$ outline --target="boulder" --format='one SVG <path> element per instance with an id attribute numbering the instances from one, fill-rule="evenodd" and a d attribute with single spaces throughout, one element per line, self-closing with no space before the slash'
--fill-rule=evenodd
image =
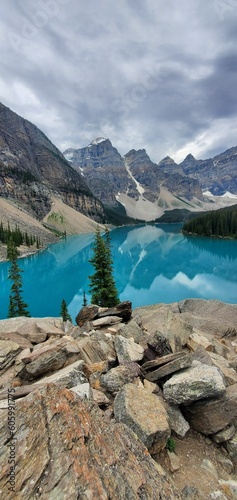
<path id="1" fill-rule="evenodd" d="M 113 338 L 109 333 L 107 337 L 105 334 L 99 333 L 101 334 L 95 334 L 92 336 L 83 338 L 78 341 L 78 346 L 80 350 L 80 357 L 88 364 L 100 363 L 102 361 L 108 361 L 109 364 L 115 364 L 116 358 L 116 352 L 114 348 Z"/>
<path id="2" fill-rule="evenodd" d="M 227 449 L 229 454 L 231 458 L 236 465 L 237 461 L 237 432 L 235 432 L 234 436 L 228 441 L 227 445 Z"/>
<path id="3" fill-rule="evenodd" d="M 198 347 L 202 347 L 207 351 L 213 351 L 213 346 L 212 342 L 203 335 L 196 330 L 190 335 L 187 341 L 187 346 L 191 348 L 194 352 Z"/>
<path id="4" fill-rule="evenodd" d="M 1 458 L 0 479 L 0 488 L 3 498 L 10 500 L 20 500 L 40 497 L 42 500 L 65 499 L 114 499 L 119 500 L 141 498 L 163 498 L 161 500 L 182 499 L 179 493 L 160 465 L 151 458 L 146 448 L 126 425 L 110 421 L 97 406 L 81 400 L 69 390 L 59 388 L 53 385 L 48 386 L 18 402 L 15 437 L 17 442 L 16 451 L 16 478 L 15 491 L 8 491 L 9 467 L 8 463 L 9 453 L 9 432 L 7 426 L 0 423 L 1 432 L 0 436 Z M 7 420 L 2 418 L 3 423 Z"/>
<path id="5" fill-rule="evenodd" d="M 79 398 L 84 399 L 91 400 L 92 398 L 92 392 L 90 386 L 91 385 L 87 382 L 85 383 L 79 384 L 70 388 L 71 391 L 75 393 L 76 393 Z"/>
<path id="6" fill-rule="evenodd" d="M 131 339 L 127 339 L 120 335 L 116 335 L 114 340 L 114 344 L 118 359 L 119 363 L 121 363 L 133 361 L 138 361 L 142 360 L 144 354 L 144 350 L 143 347 L 138 344 L 137 344 Z"/>
<path id="7" fill-rule="evenodd" d="M 75 319 L 78 326 L 81 327 L 83 326 L 85 322 L 90 321 L 97 317 L 98 309 L 99 311 L 99 306 L 95 305 L 89 305 L 82 308 L 77 315 Z"/>
<path id="8" fill-rule="evenodd" d="M 201 464 L 201 468 L 211 475 L 218 479 L 218 474 L 216 468 L 212 462 L 208 459 L 204 459 Z"/>
<path id="9" fill-rule="evenodd" d="M 225 480 L 221 479 L 220 478 L 219 483 L 221 489 L 227 497 L 229 499 L 236 499 L 237 497 L 237 481 L 231 480 Z"/>
<path id="10" fill-rule="evenodd" d="M 215 434 L 230 425 L 237 417 L 237 384 L 227 387 L 226 392 L 218 398 L 199 401 L 183 408 L 184 414 L 191 426 L 196 430 L 206 435 Z"/>
<path id="11" fill-rule="evenodd" d="M 94 363 L 90 364 L 84 363 L 83 370 L 87 378 L 88 380 L 92 374 L 96 372 L 105 373 L 108 371 L 108 362 L 106 361 L 100 361 L 102 362 Z"/>
<path id="12" fill-rule="evenodd" d="M 178 456 L 173 452 L 167 451 L 167 453 L 169 460 L 169 467 L 171 471 L 172 472 L 173 472 L 177 471 L 180 467 L 180 460 Z"/>
<path id="13" fill-rule="evenodd" d="M 170 435 L 170 430 L 168 422 L 168 416 L 162 398 L 159 397 L 153 394 L 148 394 L 144 389 L 131 384 L 126 384 L 119 392 L 115 398 L 114 403 L 114 414 L 116 421 L 123 422 L 135 432 L 139 438 L 145 445 L 152 454 L 156 454 L 166 446 L 167 440 Z"/>
<path id="14" fill-rule="evenodd" d="M 213 435 L 212 434 L 212 439 L 217 443 L 222 443 L 228 441 L 233 437 L 235 433 L 235 429 L 234 425 L 230 425 L 224 429 Z"/>
<path id="15" fill-rule="evenodd" d="M 64 332 L 62 322 L 60 318 L 37 318 L 18 317 L 5 320 L 0 320 L 0 338 L 4 340 L 5 338 L 10 340 L 13 334 L 17 334 L 26 339 L 31 343 L 36 344 L 43 342 L 51 335 L 63 336 Z M 25 343 L 23 347 L 30 347 L 30 345 Z M 19 343 L 17 339 L 17 343 L 20 345 Z"/>
<path id="16" fill-rule="evenodd" d="M 185 419 L 181 411 L 178 406 L 172 406 L 167 404 L 166 408 L 168 416 L 170 429 L 180 438 L 184 438 L 190 428 L 189 424 Z"/>
<path id="17" fill-rule="evenodd" d="M 164 396 L 168 403 L 176 405 L 183 404 L 189 404 L 200 399 L 215 397 L 222 395 L 226 390 L 223 379 L 219 371 L 216 367 L 204 365 L 200 363 L 195 364 L 179 373 L 173 375 L 163 386 Z"/>
<path id="18" fill-rule="evenodd" d="M 148 338 L 147 343 L 148 347 L 154 351 L 155 353 L 155 357 L 161 357 L 169 354 L 172 353 L 172 349 L 168 340 L 158 331 Z"/>
<path id="19" fill-rule="evenodd" d="M 92 321 L 91 324 L 93 328 L 99 328 L 110 325 L 116 324 L 121 322 L 122 320 L 123 319 L 117 316 L 106 316 L 108 317 L 103 317 Z"/>
<path id="20" fill-rule="evenodd" d="M 102 392 L 98 390 L 94 389 L 92 389 L 92 398 L 95 403 L 99 406 L 108 406 L 110 403 L 110 401 L 106 395 Z"/>
<path id="21" fill-rule="evenodd" d="M 2 373 L 14 363 L 16 357 L 22 349 L 17 343 L 11 341 L 1 340 L 0 341 L 0 369 Z"/>
<path id="22" fill-rule="evenodd" d="M 140 375 L 140 369 L 139 365 L 134 362 L 130 362 L 132 363 L 127 363 L 111 369 L 108 373 L 101 375 L 100 380 L 101 386 L 106 390 L 115 395 L 124 385 L 128 383 L 133 381 L 134 379 Z"/>
<path id="23" fill-rule="evenodd" d="M 53 372 L 63 367 L 66 361 L 66 354 L 63 349 L 61 345 L 49 345 L 46 347 L 33 352 L 29 363 L 29 358 L 27 359 L 28 363 L 23 365 L 25 366 L 22 369 L 19 373 L 20 378 L 27 380 L 33 380 L 37 378 L 50 372 Z"/>
<path id="24" fill-rule="evenodd" d="M 132 303 L 129 301 L 124 301 L 113 307 L 101 310 L 98 313 L 98 317 L 100 318 L 108 316 L 116 316 L 121 318 L 123 322 L 127 322 L 131 319 L 132 311 Z"/>
<path id="25" fill-rule="evenodd" d="M 232 367 L 231 369 L 230 363 L 226 359 L 219 355 L 215 353 L 210 353 L 210 357 L 214 366 L 218 367 L 223 376 L 224 379 L 227 385 L 237 384 L 237 373 Z"/>
<path id="26" fill-rule="evenodd" d="M 132 337 L 134 341 L 138 343 L 142 341 L 142 340 L 145 336 L 141 328 L 134 319 L 132 319 L 126 324 L 122 324 L 118 326 L 118 334 L 128 339 Z"/>
<path id="27" fill-rule="evenodd" d="M 153 361 L 150 361 L 142 365 L 142 373 L 146 379 L 153 382 L 158 380 L 169 375 L 178 371 L 184 368 L 190 367 L 192 364 L 192 354 L 187 354 L 183 352 L 178 352 L 178 353 L 166 355 Z M 155 370 L 147 371 L 156 367 L 160 367 Z"/>

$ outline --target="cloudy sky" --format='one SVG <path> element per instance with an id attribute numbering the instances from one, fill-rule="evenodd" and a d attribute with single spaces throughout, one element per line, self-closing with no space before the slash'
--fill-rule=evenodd
<path id="1" fill-rule="evenodd" d="M 94 138 L 101 136 L 109 138 L 122 155 L 132 149 L 145 148 L 153 161 L 159 162 L 166 155 L 172 156 L 176 161 L 180 161 L 190 152 L 198 158 L 207 158 L 237 144 L 237 0 L 33 0 L 0 0 L 1 13 L 0 26 L 0 101 L 38 126 L 62 152 L 69 147 L 84 147 Z"/>

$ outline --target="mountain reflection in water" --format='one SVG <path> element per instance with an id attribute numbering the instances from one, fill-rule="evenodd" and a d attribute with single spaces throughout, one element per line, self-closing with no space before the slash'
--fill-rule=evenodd
<path id="1" fill-rule="evenodd" d="M 192 297 L 209 299 L 213 298 L 232 303 L 237 302 L 237 241 L 184 236 L 181 231 L 182 226 L 178 224 L 149 225 L 145 225 L 117 228 L 111 232 L 112 251 L 114 263 L 114 275 L 121 300 L 131 300 L 134 307 L 161 302 L 169 303 Z M 92 255 L 93 234 L 68 237 L 67 240 L 50 246 L 47 250 L 19 261 L 20 267 L 24 270 L 23 281 L 24 299 L 27 303 L 32 316 L 59 316 L 61 301 L 65 299 L 73 319 L 82 305 L 84 289 L 90 303 L 88 276 L 94 272 L 88 261 Z M 1 263 L 0 267 L 1 291 L 1 318 L 6 318 L 10 291 L 10 283 L 7 277 L 9 263 Z"/>

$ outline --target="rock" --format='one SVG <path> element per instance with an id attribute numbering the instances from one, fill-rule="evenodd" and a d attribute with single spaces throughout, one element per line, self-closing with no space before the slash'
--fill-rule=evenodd
<path id="1" fill-rule="evenodd" d="M 92 399 L 92 392 L 89 383 L 83 383 L 78 385 L 72 387 L 72 388 L 69 389 L 77 394 L 77 396 L 78 396 L 83 399 L 85 398 L 88 400 Z"/>
<path id="2" fill-rule="evenodd" d="M 217 479 L 218 479 L 218 474 L 216 469 L 214 465 L 210 460 L 206 459 L 204 459 L 201 464 L 201 468 L 205 470 L 205 471 L 213 476 Z"/>
<path id="3" fill-rule="evenodd" d="M 105 373 L 109 370 L 108 363 L 107 361 L 100 361 L 102 362 L 94 363 L 90 364 L 84 363 L 83 370 L 88 380 L 91 375 L 91 374 L 96 372 Z"/>
<path id="4" fill-rule="evenodd" d="M 228 441 L 227 445 L 227 449 L 230 456 L 232 460 L 236 463 L 237 463 L 237 431 L 232 438 Z"/>
<path id="5" fill-rule="evenodd" d="M 182 499 L 191 500 L 199 500 L 199 490 L 193 486 L 187 485 L 183 488 L 182 493 Z"/>
<path id="6" fill-rule="evenodd" d="M 235 432 L 235 427 L 232 425 L 231 425 L 226 428 L 213 435 L 212 434 L 212 438 L 216 443 L 220 443 L 225 442 L 229 440 L 234 436 Z"/>
<path id="7" fill-rule="evenodd" d="M 219 490 L 218 490 L 214 492 L 212 492 L 209 496 L 209 498 L 212 500 L 227 500 L 226 496 Z"/>
<path id="8" fill-rule="evenodd" d="M 184 368 L 190 367 L 192 364 L 192 355 L 181 352 L 165 356 L 156 360 L 145 363 L 142 367 L 142 372 L 144 375 L 144 377 L 153 382 L 158 380 L 164 377 L 180 370 Z M 150 372 L 146 372 L 149 369 L 159 365 L 163 365 L 157 369 Z M 145 366 L 145 371 L 144 369 Z"/>
<path id="9" fill-rule="evenodd" d="M 150 337 L 149 338 L 147 342 L 149 348 L 151 349 L 156 353 L 156 357 L 161 357 L 172 353 L 172 349 L 169 342 L 167 338 L 164 337 L 161 333 L 157 331 Z"/>
<path id="10" fill-rule="evenodd" d="M 83 372 L 84 360 L 77 360 L 77 361 L 59 370 L 51 375 L 42 378 L 38 381 L 34 383 L 34 387 L 35 385 L 36 389 L 38 384 L 42 384 L 47 385 L 45 384 L 53 383 L 61 387 L 70 388 L 79 384 L 87 382 L 87 380 Z"/>
<path id="11" fill-rule="evenodd" d="M 107 317 L 103 317 L 92 321 L 91 324 L 93 328 L 98 328 L 103 327 L 108 325 L 112 325 L 118 323 L 120 323 L 122 320 L 123 319 L 117 316 L 109 316 Z"/>
<path id="12" fill-rule="evenodd" d="M 216 399 L 202 400 L 183 408 L 184 414 L 191 426 L 196 430 L 206 435 L 215 434 L 225 428 L 232 423 L 237 416 L 237 384 L 227 387 L 226 393 Z"/>
<path id="13" fill-rule="evenodd" d="M 92 389 L 92 398 L 95 403 L 99 406 L 108 406 L 110 403 L 110 401 L 106 395 L 102 392 L 98 390 L 94 389 Z"/>
<path id="14" fill-rule="evenodd" d="M 137 341 L 137 343 L 141 342 L 144 337 L 144 334 L 141 328 L 134 319 L 132 319 L 126 324 L 122 324 L 118 326 L 118 334 L 126 338 L 133 338 L 136 343 Z"/>
<path id="15" fill-rule="evenodd" d="M 98 315 L 98 317 L 103 318 L 101 317 L 110 316 L 117 316 L 121 318 L 123 322 L 127 322 L 131 319 L 132 311 L 132 303 L 129 301 L 125 301 L 120 303 L 116 306 L 109 308 L 100 312 L 99 310 Z"/>
<path id="16" fill-rule="evenodd" d="M 2 373 L 13 364 L 16 357 L 22 349 L 17 343 L 10 341 L 4 340 L 0 340 L 0 369 Z"/>
<path id="17" fill-rule="evenodd" d="M 193 360 L 198 361 L 203 364 L 210 365 L 208 366 L 213 366 L 212 357 L 211 359 L 210 353 L 209 353 L 205 350 L 203 346 L 200 346 L 194 351 L 193 356 Z"/>
<path id="18" fill-rule="evenodd" d="M 178 406 L 172 406 L 167 404 L 166 408 L 169 420 L 169 424 L 170 428 L 178 437 L 183 438 L 187 433 L 190 428 L 189 424 L 185 419 L 181 412 L 181 411 Z"/>
<path id="19" fill-rule="evenodd" d="M 115 352 L 112 336 L 107 336 L 107 338 L 105 334 L 98 334 L 98 333 L 88 338 L 88 337 L 79 340 L 78 344 L 80 351 L 80 357 L 88 364 L 100 363 L 102 361 L 108 361 L 109 364 L 115 364 L 116 358 L 116 350 Z"/>
<path id="20" fill-rule="evenodd" d="M 221 337 L 225 334 L 228 329 L 235 328 L 237 323 L 237 308 L 236 304 L 228 304 L 216 300 L 194 299 L 186 299 L 179 302 L 179 309 L 182 317 L 194 327 L 207 334 L 213 337 L 217 335 Z"/>
<path id="21" fill-rule="evenodd" d="M 51 335 L 63 336 L 64 334 L 62 323 L 60 318 L 37 318 L 18 317 L 5 320 L 0 320 L 0 338 L 4 340 L 5 339 L 11 340 L 13 334 L 17 334 L 26 339 L 31 343 L 37 344 L 43 342 Z M 32 347 L 28 343 L 24 343 L 24 347 Z M 20 346 L 19 341 L 15 339 Z M 61 325 L 61 328 L 58 326 Z"/>
<path id="22" fill-rule="evenodd" d="M 138 344 L 137 344 L 131 339 L 127 339 L 120 335 L 115 336 L 114 344 L 117 355 L 119 363 L 129 362 L 132 361 L 138 361 L 142 360 L 144 353 L 144 351 L 143 347 Z"/>
<path id="23" fill-rule="evenodd" d="M 169 458 L 170 468 L 171 472 L 173 472 L 177 471 L 180 467 L 180 460 L 178 456 L 173 452 L 167 451 L 167 454 Z"/>
<path id="24" fill-rule="evenodd" d="M 123 424 L 110 421 L 99 408 L 81 400 L 69 390 L 59 388 L 53 385 L 48 386 L 18 402 L 15 437 L 17 442 L 16 453 L 16 484 L 14 492 L 6 491 L 9 474 L 8 462 L 9 454 L 9 436 L 7 426 L 0 423 L 1 431 L 0 437 L 1 459 L 3 466 L 0 470 L 0 490 L 2 490 L 2 498 L 13 500 L 33 499 L 39 496 L 42 500 L 65 499 L 98 499 L 105 500 L 109 498 L 119 500 L 141 498 L 162 498 L 162 500 L 181 499 L 180 495 L 160 465 L 151 458 L 146 448 L 136 437 L 132 430 Z"/>
<path id="25" fill-rule="evenodd" d="M 143 382 L 144 388 L 147 392 L 151 394 L 152 393 L 159 393 L 160 391 L 160 389 L 157 384 L 154 383 L 149 381 L 146 379 L 145 378 Z"/>
<path id="26" fill-rule="evenodd" d="M 25 364 L 23 369 L 19 373 L 20 378 L 27 380 L 33 380 L 47 373 L 52 372 L 58 370 L 63 367 L 66 361 L 66 355 L 63 349 L 60 345 L 50 345 L 37 351 L 32 353 L 31 361 L 27 364 Z"/>
<path id="27" fill-rule="evenodd" d="M 27 348 L 29 348 L 29 349 L 33 348 L 33 344 L 27 339 L 25 339 L 22 335 L 15 333 L 6 332 L 2 333 L 0 331 L 0 339 L 7 341 L 11 341 L 19 345 L 21 348 L 23 350 Z"/>
<path id="28" fill-rule="evenodd" d="M 111 369 L 108 373 L 101 375 L 100 380 L 101 386 L 108 391 L 114 395 L 126 384 L 133 381 L 140 373 L 140 369 L 139 365 L 134 362 L 130 362 L 132 363 L 127 363 Z"/>
<path id="29" fill-rule="evenodd" d="M 170 431 L 168 423 L 168 416 L 161 398 L 153 394 L 148 394 L 143 388 L 137 387 L 132 384 L 126 384 L 119 392 L 115 398 L 114 403 L 114 414 L 116 421 L 123 422 L 133 430 L 148 449 L 153 454 L 157 453 L 165 447 L 167 440 L 170 435 Z"/>
<path id="30" fill-rule="evenodd" d="M 216 367 L 209 366 L 198 363 L 198 364 L 184 370 L 180 373 L 175 374 L 163 385 L 164 396 L 168 403 L 175 404 L 189 404 L 196 400 L 219 396 L 223 394 L 226 389 L 221 375 Z"/>
<path id="31" fill-rule="evenodd" d="M 75 319 L 78 326 L 81 327 L 83 326 L 86 321 L 90 321 L 97 317 L 98 309 L 99 311 L 99 306 L 95 305 L 90 305 L 82 308 L 77 315 Z"/>
<path id="32" fill-rule="evenodd" d="M 226 382 L 226 385 L 230 385 L 235 384 L 237 383 L 237 375 L 236 371 L 232 368 L 227 360 L 221 356 L 215 353 L 210 353 L 210 355 L 213 365 L 219 368 Z"/>
<path id="33" fill-rule="evenodd" d="M 193 331 L 193 332 L 188 339 L 187 344 L 187 346 L 191 348 L 194 352 L 198 347 L 202 347 L 207 351 L 213 351 L 213 346 L 212 342 L 205 337 L 197 331 Z"/>
<path id="34" fill-rule="evenodd" d="M 234 466 L 231 460 L 221 455 L 217 457 L 217 459 L 220 464 L 225 471 L 229 474 L 231 474 L 233 472 Z"/>
<path id="35" fill-rule="evenodd" d="M 222 490 L 227 497 L 229 500 L 229 498 L 236 499 L 237 497 L 237 481 L 231 480 L 224 480 L 220 479 L 219 482 L 221 490 Z"/>

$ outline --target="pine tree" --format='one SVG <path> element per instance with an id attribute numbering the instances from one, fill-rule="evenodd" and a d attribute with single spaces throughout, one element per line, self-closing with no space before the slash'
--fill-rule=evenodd
<path id="1" fill-rule="evenodd" d="M 112 307 L 119 303 L 118 293 L 113 276 L 113 263 L 111 253 L 111 249 L 110 238 L 108 229 L 106 229 L 106 234 L 105 239 L 101 236 L 99 227 L 96 228 L 94 243 L 93 247 L 94 255 L 89 261 L 93 266 L 96 272 L 93 275 L 89 276 L 90 284 L 90 292 L 92 293 L 91 302 L 103 307 Z"/>
<path id="2" fill-rule="evenodd" d="M 67 305 L 65 300 L 63 299 L 61 303 L 61 309 L 60 314 L 63 320 L 64 321 L 70 320 L 68 321 L 72 322 L 72 319 L 68 311 Z"/>
<path id="3" fill-rule="evenodd" d="M 23 316 L 30 317 L 30 314 L 27 309 L 27 304 L 23 301 L 22 296 L 22 280 L 21 273 L 23 272 L 19 267 L 17 261 L 17 251 L 15 245 L 11 241 L 9 256 L 11 263 L 11 267 L 9 268 L 8 277 L 12 282 L 11 290 L 10 294 L 8 314 L 8 318 Z"/>
<path id="4" fill-rule="evenodd" d="M 83 291 L 83 307 L 87 306 L 87 300 L 85 291 Z"/>

